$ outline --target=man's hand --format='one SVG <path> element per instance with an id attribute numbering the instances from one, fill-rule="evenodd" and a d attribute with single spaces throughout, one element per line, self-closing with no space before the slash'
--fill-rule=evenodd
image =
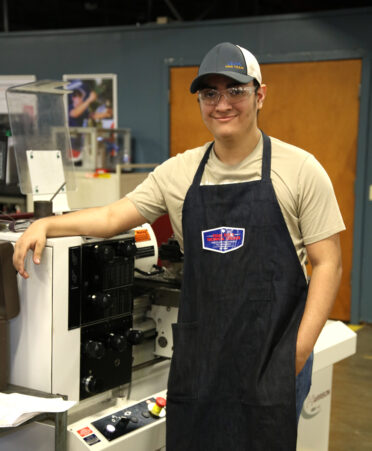
<path id="1" fill-rule="evenodd" d="M 87 99 L 87 100 L 89 103 L 89 104 L 91 103 L 97 99 L 97 95 L 95 91 L 91 91 Z"/>
<path id="2" fill-rule="evenodd" d="M 36 264 L 40 264 L 41 260 L 41 256 L 46 242 L 46 229 L 44 220 L 42 219 L 31 224 L 21 237 L 18 240 L 15 245 L 13 257 L 13 264 L 15 268 L 22 277 L 26 279 L 29 277 L 24 265 L 28 250 L 33 250 L 33 262 Z"/>

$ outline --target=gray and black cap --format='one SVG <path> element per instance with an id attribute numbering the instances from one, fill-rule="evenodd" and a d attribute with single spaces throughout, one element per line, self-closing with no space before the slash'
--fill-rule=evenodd
<path id="1" fill-rule="evenodd" d="M 240 83 L 247 83 L 255 79 L 261 86 L 262 78 L 259 63 L 253 54 L 247 50 L 235 44 L 225 42 L 219 44 L 214 47 L 206 54 L 201 63 L 199 68 L 198 75 L 192 82 L 190 88 L 191 93 L 194 93 L 203 87 L 203 79 L 208 75 L 213 75 L 217 74 L 227 76 Z"/>

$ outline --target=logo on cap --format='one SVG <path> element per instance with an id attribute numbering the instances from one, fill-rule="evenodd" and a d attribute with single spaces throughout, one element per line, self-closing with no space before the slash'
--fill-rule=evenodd
<path id="1" fill-rule="evenodd" d="M 244 68 L 241 64 L 240 62 L 236 62 L 230 61 L 232 62 L 228 62 L 225 66 L 226 69 L 231 69 L 244 70 Z"/>

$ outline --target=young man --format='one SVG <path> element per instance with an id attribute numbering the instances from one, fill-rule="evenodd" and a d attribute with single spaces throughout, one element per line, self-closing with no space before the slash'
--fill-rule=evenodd
<path id="1" fill-rule="evenodd" d="M 92 90 L 87 97 L 85 91 L 81 88 L 77 88 L 79 89 L 74 89 L 71 95 L 71 102 L 69 106 L 69 127 L 79 127 L 84 126 L 84 121 L 89 118 L 89 113 L 88 109 L 91 103 L 95 101 L 98 95 Z"/>
<path id="2" fill-rule="evenodd" d="M 255 57 L 245 49 L 229 43 L 222 43 L 212 48 L 203 59 L 197 76 L 191 85 L 191 93 L 197 92 L 202 118 L 214 137 L 214 142 L 178 155 L 162 164 L 134 191 L 125 198 L 106 207 L 86 210 L 59 217 L 45 218 L 34 223 L 17 242 L 14 259 L 15 266 L 23 277 L 29 277 L 23 265 L 27 250 L 34 249 L 34 262 L 39 263 L 46 237 L 72 234 L 111 236 L 147 221 L 151 222 L 167 211 L 175 233 L 184 251 L 184 276 L 178 321 L 173 327 L 174 349 L 168 385 L 167 408 L 167 451 L 224 449 L 245 450 L 295 450 L 298 416 L 310 386 L 313 347 L 333 305 L 341 277 L 341 254 L 338 234 L 344 226 L 329 178 L 321 166 L 309 153 L 267 136 L 257 128 L 257 114 L 265 100 L 266 86 L 262 84 L 260 68 Z M 313 267 L 311 282 L 307 287 L 304 264 L 307 255 Z"/>

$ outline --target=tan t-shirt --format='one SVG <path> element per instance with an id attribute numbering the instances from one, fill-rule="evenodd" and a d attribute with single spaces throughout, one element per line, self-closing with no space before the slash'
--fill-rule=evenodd
<path id="1" fill-rule="evenodd" d="M 283 215 L 300 261 L 304 268 L 306 257 L 306 245 L 322 240 L 345 229 L 344 225 L 331 182 L 326 172 L 313 155 L 301 149 L 271 137 L 272 148 L 271 177 L 274 189 Z M 190 150 L 169 159 L 150 173 L 146 180 L 127 196 L 135 205 L 140 213 L 151 223 L 163 214 L 168 212 L 175 236 L 183 249 L 182 224 L 182 210 L 184 199 L 203 156 L 210 142 L 203 146 Z M 255 149 L 242 161 L 236 165 L 227 165 L 220 161 L 212 150 L 201 181 L 202 185 L 244 182 L 261 179 L 263 141 L 262 136 Z"/>

